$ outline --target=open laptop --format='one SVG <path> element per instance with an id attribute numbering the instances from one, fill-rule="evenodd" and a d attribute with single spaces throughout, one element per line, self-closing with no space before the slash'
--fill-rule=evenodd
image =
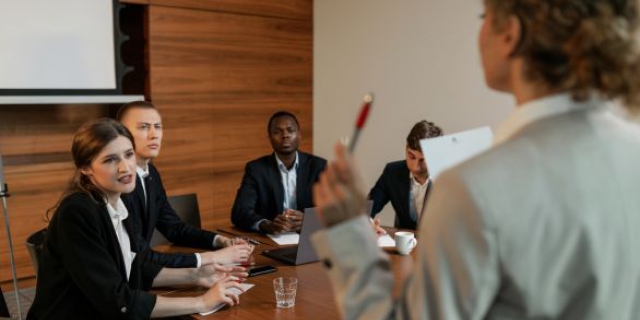
<path id="1" fill-rule="evenodd" d="M 298 244 L 299 245 L 272 250 L 265 250 L 262 254 L 266 256 L 289 264 L 298 265 L 315 262 L 319 260 L 310 241 L 311 234 L 320 229 L 322 226 L 320 221 L 316 214 L 315 208 L 307 208 L 305 210 Z"/>
<path id="2" fill-rule="evenodd" d="M 303 220 L 298 245 L 289 247 L 281 248 L 273 250 L 267 250 L 263 251 L 262 255 L 293 265 L 300 265 L 320 261 L 310 240 L 310 235 L 322 228 L 321 223 L 316 213 L 316 208 L 307 208 L 304 212 Z M 373 207 L 373 201 L 369 200 L 367 203 L 367 212 L 369 215 Z"/>

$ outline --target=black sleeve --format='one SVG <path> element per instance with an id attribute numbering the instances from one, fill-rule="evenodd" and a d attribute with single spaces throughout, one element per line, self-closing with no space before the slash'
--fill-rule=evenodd
<path id="1" fill-rule="evenodd" d="M 105 232 L 105 226 L 100 227 L 100 221 L 96 212 L 79 204 L 70 204 L 63 209 L 59 211 L 57 244 L 61 249 L 61 258 L 72 280 L 103 318 L 110 319 L 148 319 L 156 303 L 156 296 L 140 290 L 133 290 L 118 269 L 118 261 L 114 260 L 108 249 L 110 245 L 102 234 Z"/>
<path id="2" fill-rule="evenodd" d="M 157 201 L 158 217 L 155 228 L 171 242 L 181 246 L 199 248 L 209 250 L 214 249 L 213 242 L 216 234 L 212 232 L 199 229 L 182 221 L 175 211 L 168 202 L 166 193 L 159 175 L 155 177 L 157 180 L 158 194 Z"/>
<path id="3" fill-rule="evenodd" d="M 386 165 L 381 175 L 374 186 L 370 191 L 368 197 L 371 200 L 373 200 L 373 205 L 371 213 L 371 216 L 374 217 L 379 213 L 390 200 L 389 195 L 388 185 L 387 181 L 389 173 L 389 165 Z"/>
<path id="4" fill-rule="evenodd" d="M 259 221 L 266 218 L 255 211 L 259 196 L 259 184 L 255 175 L 250 165 L 248 163 L 245 168 L 245 172 L 241 184 L 239 188 L 232 208 L 231 219 L 232 222 L 236 227 L 248 230 L 252 230 L 252 227 Z"/>

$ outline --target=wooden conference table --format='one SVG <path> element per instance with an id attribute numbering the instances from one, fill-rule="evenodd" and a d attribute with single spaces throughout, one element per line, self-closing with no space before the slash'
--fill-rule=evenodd
<path id="1" fill-rule="evenodd" d="M 254 258 L 256 265 L 271 265 L 277 268 L 276 272 L 248 278 L 247 283 L 255 284 L 255 286 L 240 296 L 240 304 L 233 307 L 226 307 L 215 313 L 205 316 L 197 314 L 185 317 L 189 319 L 238 319 L 242 320 L 271 319 L 336 319 L 340 318 L 333 295 L 332 286 L 323 266 L 318 262 L 297 266 L 288 265 L 260 254 L 264 250 L 276 249 L 278 245 L 266 236 L 241 231 L 232 227 L 218 228 L 218 232 L 232 236 L 248 236 L 261 243 L 254 252 Z M 295 304 L 292 308 L 282 309 L 276 307 L 272 281 L 278 277 L 294 277 L 298 279 L 298 285 Z M 392 263 L 395 281 L 394 288 L 394 296 L 398 296 L 404 278 L 410 271 L 413 257 L 409 256 L 402 256 L 396 253 L 394 249 L 388 249 Z M 201 294 L 204 289 L 186 288 L 181 290 L 159 293 L 168 296 L 188 296 Z M 160 251 L 171 252 L 196 252 L 197 250 L 169 245 L 162 245 L 155 248 Z M 390 229 L 391 236 L 396 230 Z"/>

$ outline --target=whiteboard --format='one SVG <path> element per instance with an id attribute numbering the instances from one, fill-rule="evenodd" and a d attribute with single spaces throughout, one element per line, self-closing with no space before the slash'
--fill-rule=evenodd
<path id="1" fill-rule="evenodd" d="M 0 43 L 2 47 L 0 51 L 0 89 L 15 89 L 40 90 L 44 89 L 77 90 L 104 90 L 117 89 L 117 82 L 114 31 L 114 0 L 0 0 Z"/>

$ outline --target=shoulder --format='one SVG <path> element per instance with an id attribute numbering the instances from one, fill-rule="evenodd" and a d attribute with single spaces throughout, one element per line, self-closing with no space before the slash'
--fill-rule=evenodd
<path id="1" fill-rule="evenodd" d="M 246 165 L 245 170 L 248 171 L 264 170 L 264 169 L 269 167 L 276 162 L 275 161 L 273 154 L 269 154 L 271 155 L 266 155 L 249 161 Z"/>
<path id="2" fill-rule="evenodd" d="M 396 161 L 390 162 L 385 165 L 385 171 L 394 171 L 394 172 L 406 170 L 407 172 L 408 170 L 405 160 L 400 160 Z"/>
<path id="3" fill-rule="evenodd" d="M 310 166 L 319 167 L 325 167 L 327 163 L 327 160 L 323 158 L 307 153 L 298 151 L 298 156 L 299 154 L 301 164 L 310 165 Z"/>
<path id="4" fill-rule="evenodd" d="M 60 220 L 64 221 L 73 220 L 89 221 L 97 218 L 101 209 L 105 205 L 102 203 L 97 201 L 86 193 L 78 192 L 68 196 L 64 199 L 62 201 L 56 211 L 52 220 Z"/>

